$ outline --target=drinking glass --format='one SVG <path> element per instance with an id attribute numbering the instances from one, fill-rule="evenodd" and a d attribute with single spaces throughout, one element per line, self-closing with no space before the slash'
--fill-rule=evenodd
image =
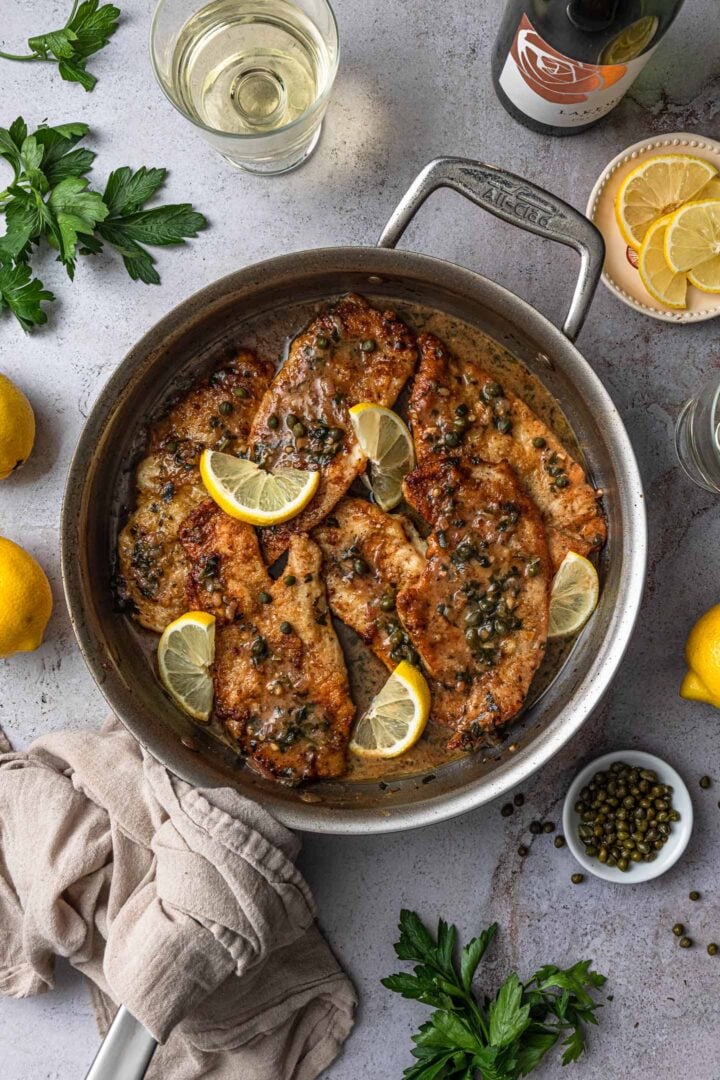
<path id="1" fill-rule="evenodd" d="M 337 24 L 328 0 L 208 0 L 159 0 L 151 27 L 151 57 L 157 80 L 170 101 L 230 163 L 249 172 L 272 175 L 287 172 L 306 160 L 317 144 L 338 65 L 339 47 Z"/>
<path id="2" fill-rule="evenodd" d="M 687 474 L 696 484 L 715 493 L 720 493 L 720 375 L 704 387 L 699 393 L 684 404 L 676 422 L 675 437 L 676 450 L 680 463 Z"/>

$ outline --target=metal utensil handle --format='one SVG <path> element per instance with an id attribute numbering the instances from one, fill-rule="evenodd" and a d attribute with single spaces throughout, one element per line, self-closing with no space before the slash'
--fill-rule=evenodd
<path id="1" fill-rule="evenodd" d="M 440 187 L 451 188 L 508 223 L 571 247 L 579 253 L 581 260 L 580 270 L 568 313 L 562 328 L 568 339 L 574 341 L 582 326 L 601 274 L 604 258 L 604 242 L 600 233 L 586 217 L 567 203 L 541 188 L 507 171 L 469 159 L 444 157 L 433 160 L 419 173 L 390 218 L 378 241 L 380 247 L 394 248 L 407 227 L 428 196 Z"/>
<path id="2" fill-rule="evenodd" d="M 121 1005 L 107 1033 L 87 1074 L 86 1080 L 143 1080 L 153 1055 L 158 1044 L 146 1029 L 125 1007 Z"/>

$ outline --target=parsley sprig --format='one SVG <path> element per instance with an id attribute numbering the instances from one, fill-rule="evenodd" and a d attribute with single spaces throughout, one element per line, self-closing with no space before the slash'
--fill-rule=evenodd
<path id="1" fill-rule="evenodd" d="M 403 909 L 400 918 L 400 940 L 394 945 L 398 958 L 415 963 L 414 974 L 398 973 L 381 980 L 384 986 L 406 998 L 418 1000 L 436 1010 L 413 1037 L 412 1053 L 418 1061 L 403 1072 L 406 1080 L 514 1080 L 529 1074 L 562 1038 L 563 1066 L 578 1059 L 584 1051 L 584 1024 L 597 1022 L 595 1011 L 599 1006 L 590 993 L 604 985 L 606 978 L 591 969 L 591 961 L 581 961 L 564 970 L 552 965 L 543 966 L 524 984 L 514 971 L 508 975 L 493 998 L 483 996 L 481 1004 L 473 989 L 474 974 L 499 927 L 494 923 L 463 947 L 456 963 L 457 928 L 440 920 L 435 938 L 415 913 Z"/>
<path id="2" fill-rule="evenodd" d="M 105 46 L 116 29 L 121 10 L 110 3 L 99 7 L 99 0 L 86 0 L 82 3 L 74 0 L 70 15 L 64 27 L 28 38 L 29 54 L 16 54 L 0 51 L 0 58 L 24 62 L 35 61 L 57 63 L 60 75 L 66 81 L 80 83 L 88 93 L 94 88 L 98 78 L 87 70 L 87 59 Z"/>
<path id="3" fill-rule="evenodd" d="M 0 212 L 5 215 L 6 233 L 0 239 L 0 311 L 9 308 L 26 331 L 47 321 L 41 303 L 55 299 L 37 278 L 32 277 L 29 262 L 34 250 L 43 240 L 54 249 L 71 280 L 74 276 L 78 256 L 98 254 L 106 244 L 118 251 L 131 278 L 155 285 L 160 282 L 153 256 L 143 245 L 162 246 L 181 244 L 207 226 L 206 219 L 188 203 L 145 207 L 163 185 L 168 172 L 161 168 L 141 168 L 134 172 L 126 166 L 111 172 L 102 194 L 92 189 L 86 177 L 96 156 L 89 148 L 78 145 L 89 131 L 85 123 L 71 123 L 51 127 L 42 125 L 30 135 L 25 121 L 19 117 L 8 129 L 0 128 L 0 156 L 10 163 L 15 177 L 0 195 Z"/>

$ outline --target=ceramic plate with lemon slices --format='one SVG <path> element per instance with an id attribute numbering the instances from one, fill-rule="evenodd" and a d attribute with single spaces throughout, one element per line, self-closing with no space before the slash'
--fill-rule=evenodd
<path id="1" fill-rule="evenodd" d="M 630 146 L 610 162 L 592 190 L 586 212 L 605 238 L 606 254 L 602 281 L 624 303 L 650 317 L 673 323 L 693 323 L 720 315 L 720 254 L 713 256 L 714 230 L 720 238 L 720 141 L 687 133 L 675 133 L 647 139 Z M 706 203 L 704 210 L 696 208 L 697 203 Z"/>

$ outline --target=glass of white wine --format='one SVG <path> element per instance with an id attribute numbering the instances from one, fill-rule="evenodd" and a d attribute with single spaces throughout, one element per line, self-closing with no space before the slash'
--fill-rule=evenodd
<path id="1" fill-rule="evenodd" d="M 720 494 L 720 379 L 717 377 L 700 389 L 699 393 L 684 404 L 676 421 L 675 438 L 677 456 L 686 474 L 699 486 L 716 494 Z"/>
<path id="2" fill-rule="evenodd" d="M 253 173 L 279 174 L 297 167 L 312 153 L 320 137 L 321 128 L 338 65 L 339 51 L 337 24 L 328 0 L 209 0 L 160 0 L 154 15 L 151 33 L 151 55 L 156 77 L 171 103 L 202 132 L 206 140 L 232 164 Z"/>

